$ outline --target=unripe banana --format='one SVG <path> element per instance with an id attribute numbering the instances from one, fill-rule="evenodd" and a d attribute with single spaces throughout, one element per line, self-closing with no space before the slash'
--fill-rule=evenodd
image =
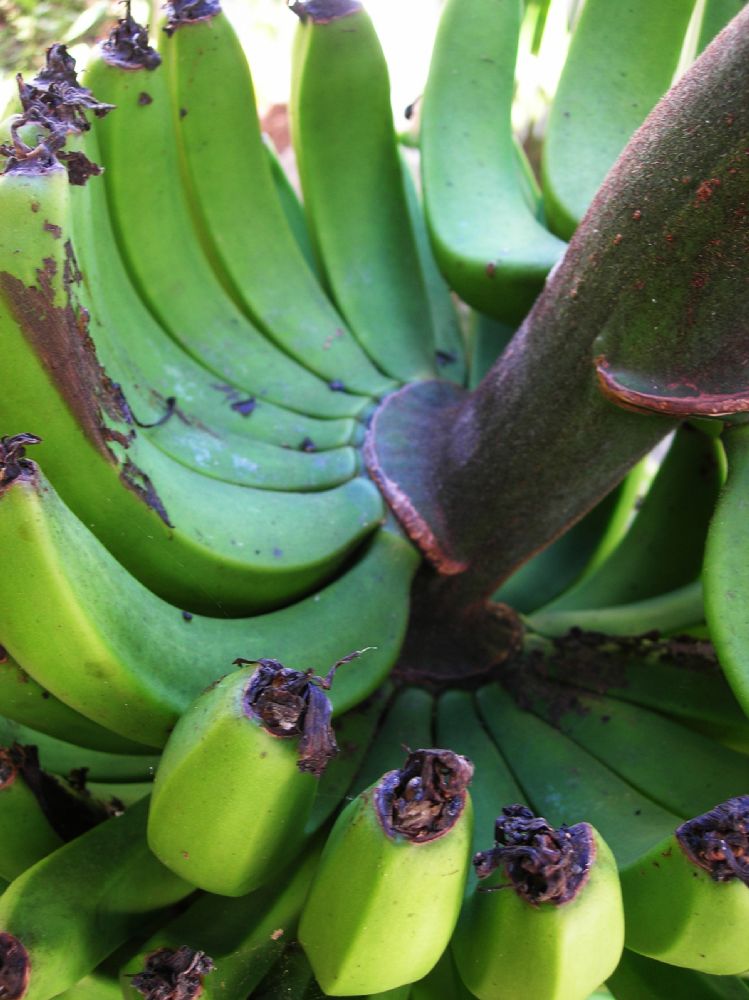
<path id="1" fill-rule="evenodd" d="M 301 672 L 284 668 L 277 660 L 261 660 L 227 676 L 207 689 L 180 719 L 167 744 L 156 776 L 148 826 L 149 845 L 156 855 L 177 874 L 209 892 L 232 896 L 243 895 L 270 879 L 301 847 L 319 776 L 337 750 L 330 723 L 331 705 L 321 688 L 331 683 Z"/>
<path id="2" fill-rule="evenodd" d="M 621 877 L 627 923 L 627 948 L 667 963 L 719 975 L 738 974 L 749 968 L 749 794 L 728 800 L 706 813 L 682 824 L 676 831 L 622 871 Z"/>
<path id="3" fill-rule="evenodd" d="M 523 805 L 505 806 L 495 825 L 495 848 L 475 855 L 473 863 L 480 878 L 486 878 L 500 868 L 501 874 L 484 889 L 481 885 L 467 900 L 452 943 L 460 975 L 473 994 L 483 1000 L 526 996 L 548 1000 L 584 1000 L 617 966 L 624 944 L 624 921 L 621 892 L 614 856 L 599 833 L 586 822 L 555 829 Z"/>
<path id="4" fill-rule="evenodd" d="M 328 840 L 300 922 L 299 937 L 324 993 L 335 996 L 378 993 L 398 988 L 425 976 L 441 957 L 457 921 L 468 866 L 472 829 L 472 812 L 467 789 L 474 767 L 468 760 L 449 750 L 413 750 L 402 769 L 388 772 L 374 785 L 363 792 L 341 813 Z"/>

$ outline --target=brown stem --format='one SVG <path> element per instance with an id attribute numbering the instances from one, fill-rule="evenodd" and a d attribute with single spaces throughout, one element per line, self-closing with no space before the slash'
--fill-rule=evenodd
<path id="1" fill-rule="evenodd" d="M 397 515 L 440 575 L 433 584 L 445 604 L 476 605 L 520 565 L 577 521 L 620 481 L 632 465 L 689 413 L 714 414 L 749 407 L 749 356 L 746 351 L 749 295 L 745 264 L 749 256 L 749 9 L 740 14 L 656 107 L 613 167 L 560 263 L 520 330 L 476 391 L 469 394 L 441 382 L 417 383 L 386 399 L 373 421 L 367 446 L 367 464 Z"/>

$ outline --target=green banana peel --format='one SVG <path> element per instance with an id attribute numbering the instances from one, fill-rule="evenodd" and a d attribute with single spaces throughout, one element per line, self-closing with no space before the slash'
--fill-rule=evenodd
<path id="1" fill-rule="evenodd" d="M 474 767 L 468 761 L 447 750 L 418 750 L 410 754 L 403 769 L 390 772 L 350 803 L 339 817 L 329 837 L 299 924 L 299 937 L 322 989 L 329 995 L 340 996 L 382 992 L 411 983 L 427 974 L 444 952 L 457 920 L 467 872 L 472 830 L 472 812 L 466 787 Z"/>

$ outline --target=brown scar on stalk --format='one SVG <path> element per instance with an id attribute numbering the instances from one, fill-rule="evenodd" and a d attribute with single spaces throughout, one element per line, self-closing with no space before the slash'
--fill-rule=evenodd
<path id="1" fill-rule="evenodd" d="M 691 862 L 709 873 L 710 877 L 717 882 L 729 882 L 737 879 L 749 888 L 749 794 L 727 800 L 706 813 L 687 821 L 676 830 L 677 841 Z"/>

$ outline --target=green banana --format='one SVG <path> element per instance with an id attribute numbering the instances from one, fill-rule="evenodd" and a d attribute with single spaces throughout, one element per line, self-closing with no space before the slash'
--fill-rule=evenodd
<path id="1" fill-rule="evenodd" d="M 254 996 L 254 988 L 268 971 L 292 936 L 319 857 L 319 849 L 314 848 L 281 881 L 237 899 L 203 895 L 183 913 L 156 931 L 140 950 L 121 970 L 122 995 L 130 1000 L 142 997 L 152 1000 L 199 997 L 203 1000 L 212 1000 L 219 997 L 231 1000 Z"/>
<path id="2" fill-rule="evenodd" d="M 0 484 L 0 549 L 15 556 L 0 576 L 0 618 L 4 623 L 3 641 L 36 680 L 72 707 L 106 727 L 149 746 L 162 746 L 178 717 L 203 688 L 227 671 L 236 656 L 272 654 L 292 667 L 323 669 L 339 655 L 344 644 L 350 649 L 376 643 L 365 664 L 353 666 L 341 676 L 332 697 L 337 714 L 366 698 L 386 676 L 400 648 L 408 616 L 408 591 L 420 558 L 397 530 L 380 530 L 355 563 L 334 582 L 297 604 L 251 619 L 222 619 L 191 616 L 157 598 L 134 579 L 63 504 L 32 463 L 23 458 L 20 464 L 6 466 L 6 483 Z M 12 482 L 7 481 L 10 468 L 20 471 Z"/>
<path id="3" fill-rule="evenodd" d="M 410 687 L 401 690 L 394 696 L 384 713 L 377 733 L 369 748 L 352 784 L 353 794 L 359 794 L 377 782 L 384 772 L 397 768 L 401 761 L 403 752 L 419 746 L 429 746 L 434 742 L 432 726 L 434 707 L 434 699 L 430 693 L 421 688 Z"/>
<path id="4" fill-rule="evenodd" d="M 43 804 L 33 786 L 26 783 L 24 766 L 27 762 L 26 748 L 16 745 L 6 748 L 0 746 L 0 875 L 4 880 L 11 881 L 32 865 L 52 852 L 62 845 L 63 839 L 45 815 Z"/>
<path id="5" fill-rule="evenodd" d="M 78 248 L 87 278 L 89 265 L 98 272 L 98 256 L 113 286 L 108 290 L 121 304 L 117 326 L 121 329 L 126 316 L 127 370 L 137 373 L 128 387 L 134 395 L 143 420 L 163 418 L 167 399 L 174 398 L 181 412 L 197 413 L 212 431 L 245 436 L 249 432 L 254 439 L 297 449 L 309 441 L 320 450 L 347 445 L 354 437 L 358 426 L 352 418 L 318 419 L 279 407 L 265 399 L 250 396 L 231 380 L 217 378 L 182 349 L 156 321 L 135 290 L 123 264 L 112 231 L 103 179 L 76 187 L 71 191 L 73 220 L 90 227 L 91 248 L 85 243 Z M 96 134 L 89 131 L 74 141 L 90 160 L 101 162 Z M 8 129 L 2 126 L 0 130 L 5 137 Z M 123 354 L 124 344 L 116 345 Z"/>
<path id="6" fill-rule="evenodd" d="M 216 4 L 207 16 L 201 6 L 199 17 L 191 17 L 192 4 L 183 1 L 170 4 L 166 34 L 161 32 L 159 46 L 170 82 L 176 126 L 187 188 L 208 253 L 231 288 L 234 298 L 278 346 L 325 380 L 342 384 L 352 391 L 380 396 L 396 385 L 378 372 L 354 338 L 307 266 L 289 229 L 275 191 L 255 109 L 255 97 L 246 58 L 231 23 Z"/>
<path id="7" fill-rule="evenodd" d="M 523 318 L 542 286 L 547 273 L 564 252 L 564 244 L 542 227 L 527 204 L 518 171 L 511 125 L 514 73 L 521 20 L 521 0 L 449 0 L 442 12 L 423 101 L 420 138 L 425 206 L 435 256 L 450 286 L 475 309 L 514 326 Z"/>
<path id="8" fill-rule="evenodd" d="M 606 0 L 587 0 L 575 28 L 551 109 L 543 147 L 542 175 L 545 210 L 551 229 L 566 240 L 572 235 L 608 171 L 635 130 L 671 84 L 679 60 L 695 0 L 662 0 L 655 6 L 648 0 L 638 0 L 613 6 Z"/>
<path id="9" fill-rule="evenodd" d="M 741 794 L 749 784 L 749 758 L 646 708 L 598 695 L 591 695 L 570 687 L 544 682 L 535 687 L 524 678 L 521 682 L 523 699 L 535 713 L 554 725 L 635 788 L 677 815 L 690 816 L 705 812 L 715 803 Z"/>
<path id="10" fill-rule="evenodd" d="M 203 476 L 172 460 L 137 432 L 121 392 L 104 375 L 78 325 L 86 320 L 73 309 L 68 239 L 70 204 L 66 173 L 60 167 L 35 176 L 27 171 L 6 172 L 0 179 L 0 208 L 7 223 L 0 238 L 0 322 L 7 368 L 15 374 L 5 387 L 0 404 L 0 420 L 19 431 L 29 419 L 45 427 L 46 440 L 39 448 L 46 456 L 51 477 L 112 552 L 159 593 L 190 609 L 237 614 L 267 608 L 299 595 L 336 568 L 347 553 L 382 517 L 383 503 L 373 483 L 360 477 L 329 491 L 300 495 L 240 487 Z M 304 530 L 307 515 L 314 520 L 314 529 Z M 38 227 L 27 224 L 35 215 L 39 218 Z"/>
<path id="11" fill-rule="evenodd" d="M 295 857 L 304 843 L 306 826 L 317 789 L 317 781 L 338 749 L 330 722 L 331 706 L 326 694 L 336 668 L 359 655 L 358 651 L 338 661 L 324 678 L 285 668 L 277 660 L 263 659 L 223 677 L 199 696 L 177 723 L 165 747 L 155 779 L 148 824 L 148 841 L 152 851 L 172 871 L 208 892 L 232 896 L 244 895 L 272 879 L 279 868 Z"/>
<path id="12" fill-rule="evenodd" d="M 72 772 L 85 772 L 87 777 L 94 781 L 115 782 L 139 782 L 152 780 L 159 759 L 141 745 L 136 753 L 126 754 L 92 749 L 75 745 L 70 742 L 42 733 L 14 721 L 0 717 L 0 744 L 16 743 L 37 746 L 41 764 L 44 770 L 66 778 Z"/>
<path id="13" fill-rule="evenodd" d="M 143 30 L 128 15 L 112 33 L 110 40 L 92 54 L 82 81 L 100 100 L 117 107 L 117 121 L 102 119 L 95 123 L 106 169 L 105 178 L 114 225 L 125 260 L 138 290 L 158 320 L 185 349 L 214 372 L 242 385 L 245 390 L 300 412 L 322 417 L 353 416 L 365 406 L 368 398 L 334 390 L 265 337 L 229 298 L 201 247 L 187 193 L 180 181 L 181 170 L 177 126 L 170 101 L 167 69 L 156 64 L 159 58 L 152 48 L 141 45 Z M 149 148 L 149 157 L 132 155 L 135 148 Z"/>
<path id="14" fill-rule="evenodd" d="M 546 598 L 556 597 L 560 592 L 564 596 L 598 553 L 615 526 L 621 508 L 627 501 L 629 483 L 625 482 L 605 497 L 585 516 L 548 547 L 535 555 L 515 572 L 493 595 L 494 600 L 506 603 L 522 613 L 538 612 L 550 603 Z"/>
<path id="15" fill-rule="evenodd" d="M 599 833 L 586 822 L 555 829 L 523 805 L 504 806 L 495 826 L 495 847 L 474 856 L 473 864 L 482 880 L 501 872 L 474 891 L 465 904 L 451 944 L 460 975 L 473 994 L 482 1000 L 529 996 L 553 1000 L 584 1000 L 617 967 L 624 943 L 624 916 L 621 891 L 614 855 Z"/>
<path id="16" fill-rule="evenodd" d="M 349 447 L 318 452 L 311 437 L 303 444 L 309 451 L 288 448 L 250 436 L 254 429 L 254 417 L 242 427 L 242 414 L 223 405 L 221 409 L 222 425 L 207 425 L 201 412 L 185 410 L 185 396 L 171 396 L 174 412 L 169 410 L 169 401 L 151 387 L 161 376 L 143 370 L 144 352 L 139 349 L 144 340 L 149 344 L 144 356 L 152 361 L 152 367 L 163 367 L 169 358 L 159 348 L 165 334 L 151 329 L 157 325 L 133 287 L 119 254 L 108 214 L 103 181 L 98 180 L 70 189 L 76 263 L 83 278 L 77 288 L 80 306 L 88 312 L 88 330 L 94 342 L 99 362 L 110 377 L 116 379 L 139 422 L 140 433 L 187 467 L 225 481 L 265 489 L 304 491 L 330 488 L 351 478 L 357 471 L 356 453 Z M 82 141 L 70 145 L 81 148 L 94 162 L 99 159 L 96 136 L 90 131 Z M 220 406 L 213 388 L 214 412 Z"/>
<path id="17" fill-rule="evenodd" d="M 495 820 L 503 805 L 521 800 L 523 796 L 500 752 L 486 731 L 478 714 L 473 695 L 467 691 L 453 690 L 443 693 L 437 702 L 436 721 L 436 738 L 440 745 L 455 747 L 456 751 L 471 760 L 475 768 L 472 784 L 472 797 L 474 809 L 474 832 L 472 846 L 473 856 L 486 844 L 487 831 L 493 830 Z M 471 892 L 475 889 L 478 877 L 472 865 L 466 885 L 466 893 Z"/>
<path id="18" fill-rule="evenodd" d="M 705 593 L 705 614 L 718 657 L 726 678 L 743 710 L 749 715 L 749 617 L 746 612 L 749 589 L 749 570 L 745 555 L 747 551 L 745 501 L 749 479 L 749 426 L 737 425 L 726 430 L 723 438 L 728 462 L 728 477 L 708 532 L 703 573 Z"/>
<path id="19" fill-rule="evenodd" d="M 263 132 L 262 139 L 265 146 L 277 197 L 286 220 L 287 225 L 308 267 L 314 274 L 318 281 L 322 280 L 304 212 L 304 208 L 294 187 L 286 172 L 272 140 L 267 134 Z"/>
<path id="20" fill-rule="evenodd" d="M 678 633 L 704 622 L 703 589 L 701 581 L 697 580 L 674 590 L 627 604 L 606 607 L 575 610 L 553 610 L 539 609 L 527 617 L 526 622 L 531 630 L 543 636 L 561 637 L 573 629 L 623 637 L 636 636 L 649 632 Z"/>
<path id="21" fill-rule="evenodd" d="M 479 706 L 484 719 L 537 811 L 553 815 L 558 822 L 586 814 L 612 848 L 619 868 L 626 922 L 626 947 L 670 963 L 728 976 L 749 968 L 749 940 L 745 934 L 749 912 L 746 862 L 749 798 L 734 798 L 696 819 L 684 821 L 640 793 L 594 757 L 545 722 L 517 708 L 506 693 L 494 685 L 478 692 Z M 547 765 L 550 759 L 555 762 L 552 773 Z"/>
<path id="22" fill-rule="evenodd" d="M 685 424 L 678 431 L 628 531 L 617 547 L 598 568 L 545 607 L 540 614 L 566 610 L 583 610 L 623 605 L 653 597 L 691 583 L 700 573 L 707 530 L 723 478 L 721 449 L 718 441 Z"/>
<path id="23" fill-rule="evenodd" d="M 435 373 L 434 340 L 430 307 L 407 206 L 392 117 L 386 62 L 369 16 L 357 0 L 342 4 L 336 0 L 322 0 L 310 5 L 294 4 L 292 8 L 300 16 L 299 43 L 295 46 L 291 102 L 292 134 L 311 233 L 327 280 L 339 308 L 370 357 L 387 374 L 401 381 L 432 377 Z"/>
<path id="24" fill-rule="evenodd" d="M 654 961 L 625 948 L 615 973 L 607 981 L 607 985 L 615 1000 L 682 1000 L 749 1000 L 749 987 L 738 977 L 716 977 Z"/>
<path id="25" fill-rule="evenodd" d="M 556 641 L 553 647 L 544 646 L 538 651 L 544 660 L 542 675 L 670 715 L 683 724 L 742 748 L 749 740 L 749 722 L 724 678 L 711 645 L 687 638 L 619 640 L 594 634 L 579 633 Z"/>
<path id="26" fill-rule="evenodd" d="M 136 932 L 146 915 L 182 899 L 192 890 L 190 886 L 177 878 L 151 855 L 145 843 L 146 799 L 127 810 L 124 815 L 106 821 L 42 859 L 14 880 L 0 898 L 0 981 L 9 1000 L 49 1000 L 79 981 L 132 933 Z"/>
<path id="27" fill-rule="evenodd" d="M 669 812 L 641 794 L 562 733 L 533 715 L 518 708 L 509 694 L 495 684 L 480 689 L 476 694 L 479 711 L 487 728 L 507 761 L 533 809 L 554 825 L 590 822 L 612 848 L 620 870 L 635 862 L 656 843 L 672 832 L 684 818 Z"/>
<path id="28" fill-rule="evenodd" d="M 634 864 L 621 872 L 622 888 L 627 919 L 627 947 L 663 962 L 717 975 L 739 974 L 749 969 L 749 938 L 746 933 L 749 915 L 749 794 L 720 804 L 708 812 L 684 823 L 672 834 L 655 845 Z"/>
<path id="29" fill-rule="evenodd" d="M 457 312 L 450 290 L 438 267 L 432 250 L 421 197 L 412 170 L 410 158 L 402 146 L 399 150 L 408 213 L 428 297 L 434 332 L 436 362 L 439 375 L 462 386 L 467 380 L 466 347 Z"/>
<path id="30" fill-rule="evenodd" d="M 6 651 L 0 654 L 0 714 L 4 719 L 19 723 L 39 732 L 78 746 L 113 754 L 140 754 L 148 752 L 146 748 L 104 728 L 72 709 L 45 689 L 17 664 L 15 660 Z M 0 721 L 0 731 L 3 725 Z"/>
<path id="31" fill-rule="evenodd" d="M 424 977 L 438 961 L 451 936 L 459 912 L 467 871 L 472 829 L 470 799 L 466 790 L 473 768 L 468 760 L 445 750 L 420 750 L 410 753 L 403 768 L 389 773 L 352 801 L 340 815 L 328 839 L 299 923 L 299 937 L 324 993 L 336 996 L 391 990 Z"/>

